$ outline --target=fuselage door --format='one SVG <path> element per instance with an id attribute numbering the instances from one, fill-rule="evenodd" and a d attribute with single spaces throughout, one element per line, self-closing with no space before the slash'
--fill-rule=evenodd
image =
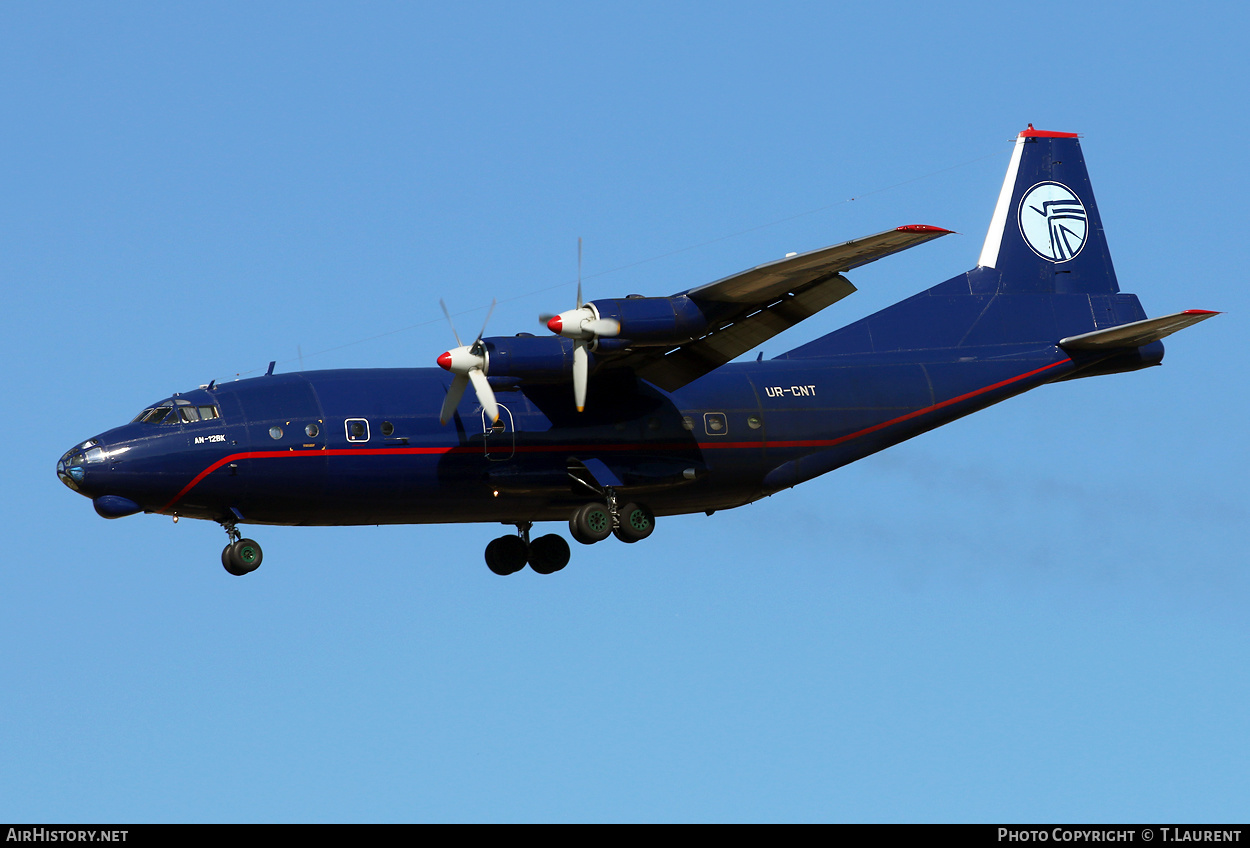
<path id="1" fill-rule="evenodd" d="M 499 404 L 499 419 L 492 424 L 484 410 L 480 413 L 483 426 L 484 452 L 487 459 L 493 461 L 504 461 L 512 458 L 515 452 L 515 434 L 512 414 L 506 406 Z"/>

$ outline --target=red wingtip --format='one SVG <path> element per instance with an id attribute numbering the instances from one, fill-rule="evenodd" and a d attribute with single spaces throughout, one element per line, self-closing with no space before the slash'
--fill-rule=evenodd
<path id="1" fill-rule="evenodd" d="M 452 359 L 450 352 L 445 352 L 438 357 L 436 361 L 439 366 L 446 370 L 450 370 Z"/>
<path id="2" fill-rule="evenodd" d="M 546 325 L 548 329 L 554 333 L 559 334 L 562 330 L 562 321 L 559 315 L 556 315 L 549 320 Z"/>
<path id="3" fill-rule="evenodd" d="M 955 232 L 947 229 L 929 225 L 908 225 L 895 228 L 900 232 L 923 233 L 948 234 Z"/>

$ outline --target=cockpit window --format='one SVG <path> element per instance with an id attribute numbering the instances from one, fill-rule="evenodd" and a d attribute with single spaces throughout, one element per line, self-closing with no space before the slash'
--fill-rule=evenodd
<path id="1" fill-rule="evenodd" d="M 164 404 L 148 410 L 140 419 L 143 423 L 160 423 L 169 415 L 172 410 L 172 404 Z"/>
<path id="2" fill-rule="evenodd" d="M 146 423 L 173 423 L 177 422 L 188 423 L 211 420 L 220 418 L 219 408 L 215 405 L 196 405 L 181 399 L 170 399 L 145 409 L 133 419 L 131 423 L 141 422 Z"/>
<path id="3" fill-rule="evenodd" d="M 185 400 L 177 399 L 175 402 L 180 420 L 185 423 L 192 423 L 203 420 L 212 420 L 220 417 L 218 409 L 215 405 L 207 405 L 197 406 Z"/>

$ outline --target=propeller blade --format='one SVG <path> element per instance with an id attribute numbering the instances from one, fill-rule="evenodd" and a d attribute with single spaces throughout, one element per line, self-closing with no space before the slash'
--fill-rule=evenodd
<path id="1" fill-rule="evenodd" d="M 576 308 L 580 309 L 583 305 L 581 277 L 582 277 L 582 239 L 579 235 L 578 240 L 578 275 L 577 298 Z"/>
<path id="2" fill-rule="evenodd" d="M 440 424 L 444 426 L 453 415 L 469 382 L 469 377 L 458 373 L 454 378 L 443 403 L 440 415 Z"/>
<path id="3" fill-rule="evenodd" d="M 493 313 L 497 301 L 493 298 L 481 330 L 477 336 L 475 343 L 475 346 L 480 343 L 485 331 L 487 325 Z"/>
<path id="4" fill-rule="evenodd" d="M 612 319 L 595 319 L 582 322 L 582 329 L 599 337 L 615 337 L 619 335 L 621 328 L 619 321 Z"/>
<path id="5" fill-rule="evenodd" d="M 493 298 L 481 330 L 471 346 L 463 346 L 445 302 L 440 298 L 440 305 L 450 325 L 458 346 L 454 349 L 446 352 L 437 358 L 437 364 L 455 375 L 444 401 L 440 413 L 440 424 L 445 425 L 454 414 L 467 386 L 472 383 L 480 404 L 494 423 L 499 419 L 499 408 L 484 371 L 488 363 L 486 349 L 483 342 L 484 333 L 497 303 Z"/>
<path id="6" fill-rule="evenodd" d="M 451 328 L 458 347 L 463 346 L 456 330 L 449 311 L 444 302 L 440 297 L 440 305 Z"/>
<path id="7" fill-rule="evenodd" d="M 585 341 L 575 340 L 573 352 L 573 383 L 576 407 L 579 412 L 584 411 L 587 391 L 588 373 L 588 355 Z"/>
<path id="8" fill-rule="evenodd" d="M 497 422 L 499 418 L 499 409 L 492 389 L 486 376 L 479 367 L 468 370 L 468 378 L 473 384 L 479 402 L 492 422 Z"/>

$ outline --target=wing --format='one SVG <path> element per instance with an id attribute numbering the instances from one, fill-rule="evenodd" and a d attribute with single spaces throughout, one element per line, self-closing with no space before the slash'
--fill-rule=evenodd
<path id="1" fill-rule="evenodd" d="M 947 234 L 952 231 L 930 226 L 911 225 L 777 260 L 688 291 L 687 295 L 698 300 L 754 304 L 762 304 L 791 292 L 796 292 L 825 277 L 850 270 Z"/>
<path id="2" fill-rule="evenodd" d="M 950 233 L 939 227 L 911 225 L 767 263 L 681 294 L 724 316 L 703 334 L 680 345 L 664 349 L 652 348 L 633 353 L 612 364 L 632 367 L 639 376 L 665 390 L 674 391 L 717 368 L 857 290 L 841 273 Z"/>

